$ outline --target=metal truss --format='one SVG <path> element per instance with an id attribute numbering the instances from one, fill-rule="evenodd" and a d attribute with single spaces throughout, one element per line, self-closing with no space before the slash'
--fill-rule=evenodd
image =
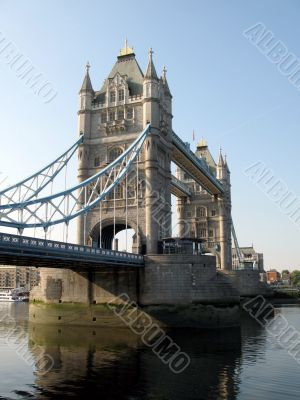
<path id="1" fill-rule="evenodd" d="M 25 228 L 43 228 L 47 233 L 47 229 L 51 226 L 63 223 L 68 224 L 73 219 L 87 213 L 101 203 L 122 181 L 126 177 L 143 146 L 144 142 L 150 131 L 150 123 L 133 143 L 118 157 L 106 167 L 91 177 L 71 188 L 61 192 L 45 197 L 33 199 L 37 193 L 36 191 L 27 197 L 26 201 L 12 202 L 0 205 L 0 225 L 18 229 L 21 234 Z M 13 187 L 17 188 L 18 184 Z"/>
<path id="2" fill-rule="evenodd" d="M 55 177 L 59 174 L 68 163 L 84 139 L 84 135 L 81 135 L 79 139 L 65 152 L 52 162 L 39 171 L 29 177 L 14 185 L 9 187 L 4 190 L 0 191 L 0 206 L 7 205 L 10 207 L 15 204 L 29 201 L 32 199 L 37 198 L 41 191 L 54 181 Z"/>

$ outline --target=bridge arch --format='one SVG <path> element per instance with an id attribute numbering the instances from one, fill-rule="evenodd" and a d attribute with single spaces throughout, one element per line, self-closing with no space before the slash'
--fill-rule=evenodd
<path id="1" fill-rule="evenodd" d="M 121 232 L 126 230 L 126 222 L 125 218 L 118 217 L 115 221 L 115 229 L 114 226 L 114 219 L 112 218 L 103 219 L 101 223 L 101 240 L 102 248 L 109 249 L 113 250 L 114 231 L 116 235 Z M 132 236 L 133 241 L 132 246 L 132 252 L 138 253 L 140 248 L 140 243 L 141 233 L 135 222 L 128 220 L 127 225 L 127 229 L 132 231 L 128 233 Z M 91 231 L 90 236 L 91 242 L 98 247 L 100 247 L 100 222 L 98 222 Z M 131 252 L 130 247 L 127 251 Z"/>

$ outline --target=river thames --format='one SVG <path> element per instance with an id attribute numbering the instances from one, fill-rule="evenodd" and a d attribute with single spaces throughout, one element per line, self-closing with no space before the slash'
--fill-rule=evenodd
<path id="1" fill-rule="evenodd" d="M 1 303 L 1 313 L 0 338 L 0 399 L 68 399 L 95 398 L 108 399 L 176 400 L 237 399 L 241 400 L 264 399 L 278 400 L 287 399 L 298 399 L 300 391 L 300 367 L 297 363 L 267 330 L 250 317 L 245 315 L 240 329 L 229 329 L 214 331 L 180 330 L 168 332 L 172 338 L 191 359 L 189 367 L 180 374 L 174 374 L 158 357 L 127 329 L 97 329 L 89 328 L 32 326 L 28 321 L 28 303 L 11 304 Z M 295 305 L 276 308 L 276 313 L 281 313 L 295 329 L 300 330 L 300 308 Z"/>

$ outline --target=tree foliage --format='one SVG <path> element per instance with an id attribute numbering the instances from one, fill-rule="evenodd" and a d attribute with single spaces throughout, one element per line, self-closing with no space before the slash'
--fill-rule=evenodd
<path id="1" fill-rule="evenodd" d="M 300 271 L 298 270 L 296 270 L 291 273 L 291 281 L 294 286 L 300 286 Z"/>

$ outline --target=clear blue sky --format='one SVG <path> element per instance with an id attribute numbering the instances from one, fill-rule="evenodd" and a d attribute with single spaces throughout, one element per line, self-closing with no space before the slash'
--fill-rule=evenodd
<path id="1" fill-rule="evenodd" d="M 300 93 L 243 35 L 243 31 L 258 22 L 263 22 L 288 49 L 300 58 L 300 2 L 296 0 L 216 1 L 128 1 L 20 1 L 0 0 L 0 31 L 20 48 L 57 88 L 59 94 L 50 104 L 43 104 L 0 59 L 0 108 L 1 126 L 0 171 L 12 182 L 35 170 L 75 140 L 77 123 L 78 93 L 83 77 L 85 64 L 88 59 L 92 67 L 90 72 L 94 88 L 98 89 L 109 72 L 126 37 L 133 46 L 141 68 L 145 69 L 149 47 L 153 46 L 155 63 L 158 73 L 166 64 L 169 83 L 173 96 L 174 130 L 187 141 L 192 141 L 192 131 L 195 130 L 197 140 L 204 136 L 208 141 L 212 151 L 216 156 L 220 144 L 227 154 L 232 175 L 233 216 L 240 243 L 245 246 L 254 244 L 256 250 L 265 253 L 265 268 L 300 267 L 299 252 L 299 228 L 251 181 L 243 173 L 244 169 L 256 161 L 262 161 L 300 197 L 298 176 L 300 168 L 299 148 L 300 106 Z"/>

